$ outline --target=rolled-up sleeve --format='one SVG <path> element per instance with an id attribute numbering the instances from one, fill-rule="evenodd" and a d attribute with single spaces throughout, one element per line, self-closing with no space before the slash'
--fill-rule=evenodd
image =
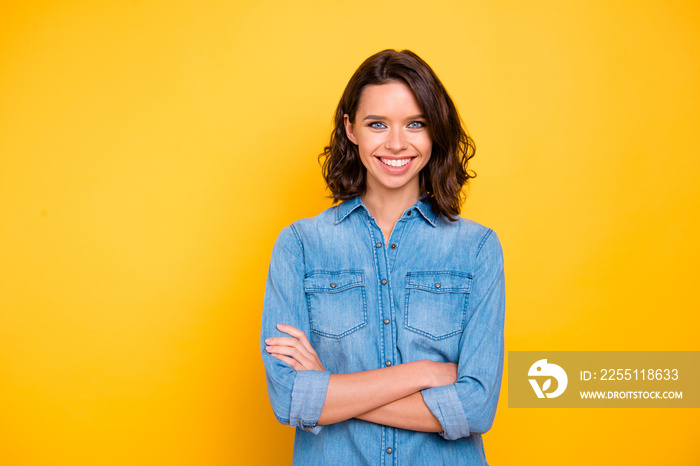
<path id="1" fill-rule="evenodd" d="M 266 372 L 268 395 L 275 415 L 279 422 L 317 433 L 322 429 L 317 425 L 325 399 L 330 373 L 318 371 L 296 371 L 280 360 L 271 356 L 265 349 L 266 345 L 264 340 L 271 337 L 288 336 L 277 329 L 277 324 L 286 324 L 297 328 L 309 335 L 310 327 L 303 286 L 304 272 L 304 254 L 303 245 L 293 225 L 282 230 L 274 246 L 268 274 L 264 300 L 260 342 L 262 357 Z"/>
<path id="2" fill-rule="evenodd" d="M 488 230 L 481 239 L 475 259 L 473 285 L 468 301 L 467 323 L 460 339 L 460 355 L 458 365 L 458 377 L 455 384 L 423 390 L 422 395 L 427 406 L 440 423 L 443 429 L 442 435 L 445 439 L 452 440 L 468 436 L 472 433 L 485 433 L 492 426 L 496 411 L 501 385 L 504 355 L 505 290 L 502 248 L 496 235 L 492 230 Z"/>

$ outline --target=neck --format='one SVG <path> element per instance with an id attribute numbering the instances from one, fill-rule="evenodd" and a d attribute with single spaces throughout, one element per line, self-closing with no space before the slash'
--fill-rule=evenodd
<path id="1" fill-rule="evenodd" d="M 361 198 L 363 202 L 384 233 L 385 241 L 388 243 L 390 236 L 395 224 L 401 217 L 404 211 L 416 203 L 419 198 L 419 193 L 418 189 L 412 190 L 401 190 L 394 192 L 382 192 L 380 193 L 368 186 L 367 191 Z"/>

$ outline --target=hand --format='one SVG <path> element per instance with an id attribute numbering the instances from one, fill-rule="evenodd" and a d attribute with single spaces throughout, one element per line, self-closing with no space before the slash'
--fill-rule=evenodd
<path id="1" fill-rule="evenodd" d="M 458 366 L 454 363 L 445 362 L 425 361 L 428 365 L 428 370 L 431 376 L 431 387 L 436 387 L 454 384 L 457 379 L 457 370 Z"/>
<path id="2" fill-rule="evenodd" d="M 277 329 L 282 332 L 291 335 L 291 337 L 279 337 L 269 338 L 265 340 L 266 345 L 266 350 L 274 357 L 284 362 L 290 366 L 295 370 L 308 370 L 325 371 L 324 367 L 304 332 L 289 325 L 278 324 Z"/>

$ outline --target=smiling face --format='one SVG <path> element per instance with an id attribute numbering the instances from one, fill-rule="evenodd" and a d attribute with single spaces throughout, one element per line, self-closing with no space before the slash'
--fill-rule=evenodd
<path id="1" fill-rule="evenodd" d="M 399 196 L 404 199 L 413 197 L 413 202 L 417 201 L 420 193 L 419 180 L 419 172 L 429 161 L 432 149 L 432 142 L 422 110 L 411 89 L 404 83 L 395 81 L 379 85 L 368 85 L 362 91 L 354 121 L 350 121 L 348 114 L 344 116 L 345 129 L 349 140 L 358 146 L 360 158 L 366 170 L 366 196 Z"/>

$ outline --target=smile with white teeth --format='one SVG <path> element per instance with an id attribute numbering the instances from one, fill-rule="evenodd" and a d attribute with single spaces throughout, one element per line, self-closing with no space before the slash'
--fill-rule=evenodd
<path id="1" fill-rule="evenodd" d="M 399 159 L 380 158 L 380 161 L 388 166 L 400 168 L 408 164 L 412 159 L 413 158 Z"/>

